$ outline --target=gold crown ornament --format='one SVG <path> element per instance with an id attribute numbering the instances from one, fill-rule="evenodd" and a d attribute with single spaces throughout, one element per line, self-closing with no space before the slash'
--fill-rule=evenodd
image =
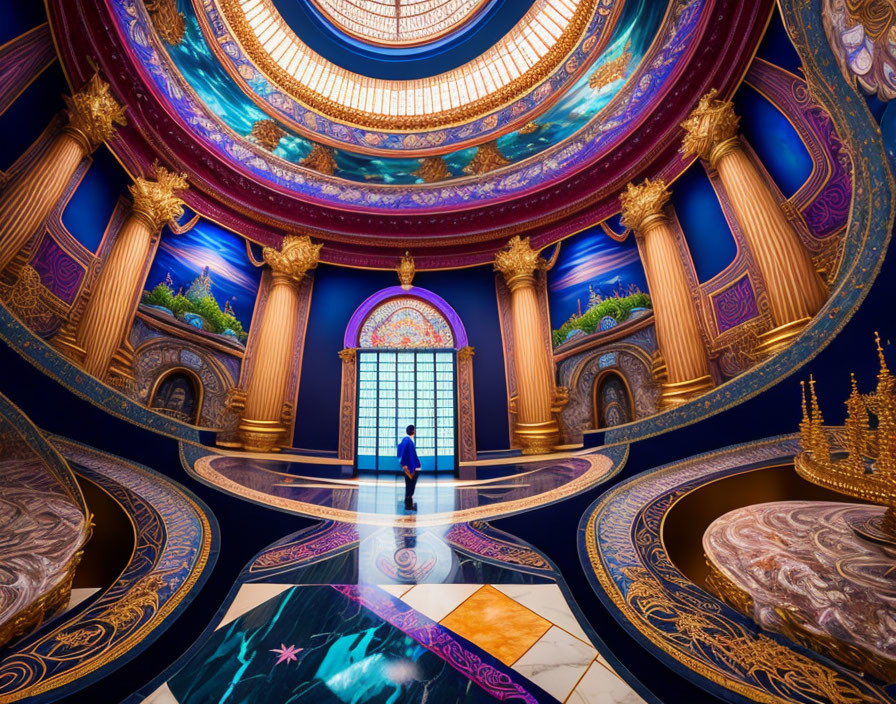
<path id="1" fill-rule="evenodd" d="M 802 417 L 800 432 L 803 450 L 795 459 L 795 467 L 800 476 L 815 484 L 842 494 L 885 506 L 887 510 L 884 514 L 851 526 L 859 535 L 877 541 L 896 543 L 896 381 L 887 366 L 879 335 L 875 334 L 880 366 L 876 391 L 860 394 L 854 375 L 851 380 L 851 393 L 846 400 L 847 416 L 843 435 L 842 450 L 833 448 L 819 407 L 814 378 L 803 384 Z"/>

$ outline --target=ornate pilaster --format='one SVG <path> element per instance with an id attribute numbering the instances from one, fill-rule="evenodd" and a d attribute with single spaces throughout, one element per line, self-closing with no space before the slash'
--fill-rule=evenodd
<path id="1" fill-rule="evenodd" d="M 101 379 L 110 372 L 115 382 L 131 380 L 133 351 L 127 338 L 162 227 L 182 216 L 184 203 L 179 194 L 188 188 L 185 175 L 171 172 L 156 163 L 154 167 L 154 180 L 138 177 L 129 189 L 133 202 L 130 214 L 123 224 L 101 269 L 88 302 L 74 334 L 67 328 L 60 332 L 55 341 L 56 346 L 81 364 L 87 372 Z"/>
<path id="2" fill-rule="evenodd" d="M 342 374 L 340 408 L 340 428 L 338 452 L 338 458 L 350 463 L 354 460 L 355 435 L 356 429 L 357 361 L 357 350 L 353 348 L 345 348 L 339 352 L 339 356 L 342 361 Z"/>
<path id="3" fill-rule="evenodd" d="M 473 360 L 476 350 L 471 346 L 466 346 L 457 350 L 458 412 L 458 438 L 459 460 L 463 462 L 476 460 L 475 422 L 473 378 Z"/>
<path id="4" fill-rule="evenodd" d="M 760 336 L 758 354 L 770 354 L 784 347 L 798 334 L 821 307 L 826 299 L 826 289 L 810 257 L 765 178 L 745 149 L 738 133 L 740 120 L 730 101 L 718 100 L 715 89 L 701 99 L 698 105 L 682 126 L 685 131 L 681 152 L 686 155 L 697 155 L 706 161 L 711 169 L 715 169 L 727 194 L 736 218 L 765 282 L 775 328 Z"/>
<path id="5" fill-rule="evenodd" d="M 550 451 L 559 443 L 559 427 L 554 412 L 557 396 L 554 376 L 553 361 L 542 343 L 544 335 L 541 325 L 535 286 L 535 271 L 549 266 L 530 245 L 529 240 L 516 236 L 510 240 L 506 248 L 496 253 L 494 267 L 503 275 L 510 293 L 511 323 L 513 339 L 513 356 L 518 392 L 513 404 L 515 412 L 514 436 L 526 454 L 536 454 Z"/>
<path id="6" fill-rule="evenodd" d="M 263 257 L 271 272 L 271 287 L 262 317 L 251 377 L 248 385 L 246 401 L 239 427 L 243 447 L 247 450 L 266 452 L 279 450 L 286 432 L 284 408 L 288 402 L 286 397 L 291 359 L 296 345 L 302 345 L 304 340 L 297 340 L 299 301 L 298 287 L 309 270 L 317 266 L 322 244 L 313 244 L 308 236 L 290 236 L 284 238 L 280 250 L 269 247 L 264 248 Z"/>
<path id="7" fill-rule="evenodd" d="M 630 184 L 620 197 L 623 224 L 635 232 L 644 267 L 655 315 L 655 324 L 659 350 L 666 365 L 665 378 L 661 383 L 661 404 L 668 406 L 678 405 L 714 386 L 685 271 L 666 210 L 671 194 L 662 180 L 648 180 L 637 186 Z"/>
<path id="8" fill-rule="evenodd" d="M 111 94 L 108 84 L 95 75 L 81 91 L 66 99 L 68 123 L 31 166 L 6 185 L 0 197 L 0 271 L 6 268 L 29 239 L 45 220 L 58 201 L 81 161 L 101 143 L 114 135 L 116 125 L 125 125 L 124 111 Z"/>

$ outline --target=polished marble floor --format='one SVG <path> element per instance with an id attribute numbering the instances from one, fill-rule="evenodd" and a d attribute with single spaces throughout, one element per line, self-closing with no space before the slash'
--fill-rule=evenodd
<path id="1" fill-rule="evenodd" d="M 305 530 L 261 551 L 247 568 L 213 626 L 164 679 L 133 701 L 145 704 L 188 704 L 208 701 L 397 703 L 402 702 L 472 702 L 510 699 L 528 702 L 600 702 L 640 704 L 640 700 L 596 650 L 591 628 L 562 585 L 562 579 L 540 553 L 524 543 L 481 522 L 417 528 L 331 523 Z"/>
<path id="2" fill-rule="evenodd" d="M 403 506 L 404 482 L 400 475 L 381 473 L 361 473 L 354 477 L 350 466 L 300 461 L 290 456 L 274 457 L 209 453 L 189 447 L 184 454 L 189 471 L 204 481 L 241 497 L 277 508 L 315 517 L 350 522 L 383 524 L 400 523 L 432 524 L 468 521 L 519 512 L 567 498 L 611 477 L 625 460 L 625 448 L 612 448 L 579 456 L 524 463 L 517 461 L 462 468 L 460 476 L 424 474 L 418 480 L 415 497 L 418 507 L 417 515 L 408 515 Z"/>

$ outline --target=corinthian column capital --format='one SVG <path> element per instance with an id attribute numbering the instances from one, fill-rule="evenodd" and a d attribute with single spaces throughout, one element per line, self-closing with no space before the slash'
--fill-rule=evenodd
<path id="1" fill-rule="evenodd" d="M 685 155 L 696 155 L 706 160 L 714 167 L 720 158 L 732 147 L 737 146 L 740 117 L 734 112 L 733 102 L 716 99 L 717 91 L 713 89 L 703 97 L 687 119 L 681 125 L 685 131 L 681 151 Z"/>
<path id="2" fill-rule="evenodd" d="M 638 233 L 643 234 L 652 226 L 667 221 L 664 209 L 671 197 L 671 193 L 662 179 L 651 180 L 646 178 L 640 185 L 628 184 L 626 191 L 620 195 L 620 202 L 622 209 L 622 225 Z"/>
<path id="3" fill-rule="evenodd" d="M 80 141 L 86 153 L 91 153 L 103 142 L 111 138 L 115 132 L 115 125 L 127 125 L 124 114 L 125 110 L 112 95 L 109 85 L 95 74 L 80 91 L 71 96 L 64 97 L 67 108 L 69 123 L 66 130 Z"/>
<path id="4" fill-rule="evenodd" d="M 506 282 L 511 291 L 519 287 L 533 283 L 532 275 L 537 269 L 545 267 L 547 263 L 539 255 L 538 251 L 531 249 L 530 239 L 514 236 L 503 249 L 498 251 L 495 256 L 494 266 L 495 270 L 503 274 Z"/>
<path id="5" fill-rule="evenodd" d="M 263 259 L 271 268 L 275 275 L 275 280 L 279 276 L 298 283 L 309 270 L 316 268 L 319 261 L 319 254 L 323 244 L 314 244 L 308 236 L 302 235 L 287 235 L 283 240 L 280 250 L 270 247 L 265 247 L 263 251 Z"/>
<path id="6" fill-rule="evenodd" d="M 136 178 L 134 184 L 129 187 L 129 191 L 133 199 L 133 212 L 144 218 L 150 225 L 154 232 L 160 229 L 169 221 L 178 219 L 183 213 L 184 201 L 176 194 L 188 188 L 186 174 L 170 172 L 156 162 L 153 167 L 156 180 L 151 180 L 141 177 Z"/>

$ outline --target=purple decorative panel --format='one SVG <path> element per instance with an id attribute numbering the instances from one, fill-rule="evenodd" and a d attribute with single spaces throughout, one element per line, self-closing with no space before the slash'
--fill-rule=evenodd
<path id="1" fill-rule="evenodd" d="M 758 316 L 758 309 L 754 290 L 749 277 L 744 276 L 735 283 L 712 297 L 713 310 L 719 334 L 720 334 Z"/>
<path id="2" fill-rule="evenodd" d="M 59 246 L 51 234 L 47 232 L 30 263 L 40 276 L 43 285 L 61 300 L 70 305 L 74 302 L 85 274 L 85 270 L 80 262 L 75 259 Z"/>
<path id="3" fill-rule="evenodd" d="M 829 237 L 846 227 L 852 198 L 852 164 L 828 113 L 814 101 L 803 78 L 758 58 L 751 67 L 746 80 L 764 95 L 786 115 L 796 129 L 810 153 L 815 167 L 809 179 L 792 199 L 794 206 L 802 212 L 811 234 L 818 239 Z"/>

